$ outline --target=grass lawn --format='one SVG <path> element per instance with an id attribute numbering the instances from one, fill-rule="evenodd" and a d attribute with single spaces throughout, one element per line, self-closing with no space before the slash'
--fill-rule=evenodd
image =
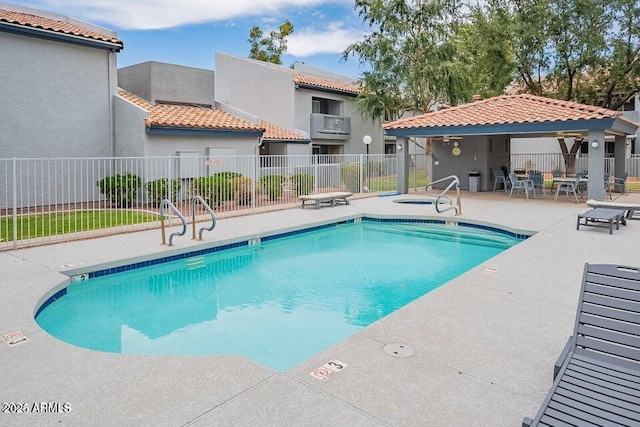
<path id="1" fill-rule="evenodd" d="M 158 215 L 145 212 L 125 210 L 91 210 L 87 211 L 75 211 L 21 215 L 17 216 L 17 240 L 78 232 L 127 225 L 131 225 L 160 220 Z M 10 241 L 14 239 L 13 230 L 14 226 L 12 217 L 1 217 L 0 222 L 0 241 Z"/>

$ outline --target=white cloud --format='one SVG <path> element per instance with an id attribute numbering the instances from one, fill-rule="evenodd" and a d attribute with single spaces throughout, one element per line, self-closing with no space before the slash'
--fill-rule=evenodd
<path id="1" fill-rule="evenodd" d="M 325 30 L 309 29 L 305 29 L 298 32 L 295 31 L 287 40 L 287 53 L 297 57 L 307 57 L 319 54 L 329 54 L 342 53 L 349 45 L 362 39 L 363 35 L 362 30 L 350 29 L 344 28 L 342 22 L 334 22 L 329 24 Z"/>
<path id="2" fill-rule="evenodd" d="M 264 15 L 278 12 L 287 13 L 291 8 L 320 7 L 324 4 L 340 4 L 353 6 L 353 0 L 179 0 L 98 0 L 94 1 L 78 0 L 33 0 L 21 2 L 23 5 L 67 15 L 90 22 L 101 22 L 123 29 L 157 29 L 170 28 L 182 25 L 219 21 L 250 16 L 258 16 L 264 19 Z"/>

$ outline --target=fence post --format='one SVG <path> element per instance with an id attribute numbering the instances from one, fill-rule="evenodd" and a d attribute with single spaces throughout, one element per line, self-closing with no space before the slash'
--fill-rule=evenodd
<path id="1" fill-rule="evenodd" d="M 167 159 L 167 175 L 168 195 L 168 199 L 173 202 L 174 200 L 173 196 L 173 192 L 172 163 L 172 156 L 168 154 Z M 175 200 L 177 201 L 177 196 Z"/>
<path id="2" fill-rule="evenodd" d="M 254 153 L 253 158 L 252 178 L 251 193 L 251 204 L 252 214 L 256 214 L 256 199 L 257 191 L 256 193 L 258 170 L 260 163 L 260 155 Z"/>
<path id="3" fill-rule="evenodd" d="M 17 232 L 18 228 L 17 217 L 17 160 L 14 156 L 12 159 L 12 190 L 13 194 L 12 207 L 13 229 L 13 249 L 16 250 L 17 248 Z"/>
<path id="4" fill-rule="evenodd" d="M 360 180 L 359 191 L 360 193 L 364 193 L 364 154 L 360 154 L 359 156 L 360 160 L 360 164 L 359 171 L 360 177 L 359 182 Z"/>

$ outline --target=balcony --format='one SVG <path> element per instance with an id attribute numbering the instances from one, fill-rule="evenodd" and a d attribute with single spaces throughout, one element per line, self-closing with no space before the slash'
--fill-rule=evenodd
<path id="1" fill-rule="evenodd" d="M 311 138 L 321 139 L 344 140 L 350 139 L 351 128 L 350 117 L 337 116 L 319 113 L 312 113 L 310 131 Z"/>

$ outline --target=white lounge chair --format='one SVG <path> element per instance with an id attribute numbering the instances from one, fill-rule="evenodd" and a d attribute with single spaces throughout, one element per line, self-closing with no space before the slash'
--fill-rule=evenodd
<path id="1" fill-rule="evenodd" d="M 342 204 L 349 205 L 348 197 L 352 196 L 352 193 L 348 192 L 333 192 L 329 193 L 324 193 L 309 195 L 302 195 L 298 197 L 302 202 L 302 208 L 304 209 L 308 202 L 312 202 L 311 205 L 318 209 L 320 208 L 321 204 L 327 204 L 331 206 L 335 206 L 338 204 Z"/>

